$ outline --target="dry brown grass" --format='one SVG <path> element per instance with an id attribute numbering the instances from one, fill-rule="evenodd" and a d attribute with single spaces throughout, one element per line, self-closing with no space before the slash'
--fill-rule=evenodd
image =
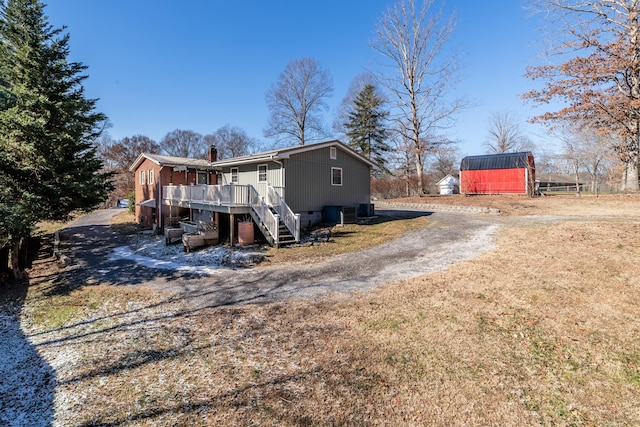
<path id="1" fill-rule="evenodd" d="M 135 214 L 131 213 L 128 211 L 124 211 L 112 217 L 110 224 L 112 228 L 113 228 L 118 232 L 125 235 L 130 235 L 142 230 L 142 226 L 136 222 Z"/>
<path id="2" fill-rule="evenodd" d="M 43 298 L 42 285 L 31 288 L 23 312 L 23 327 L 58 374 L 56 409 L 60 425 L 442 425 L 640 425 L 640 281 L 636 269 L 640 254 L 638 200 L 633 217 L 626 214 L 604 220 L 560 221 L 503 228 L 496 249 L 444 271 L 380 287 L 369 293 L 318 302 L 295 301 L 259 306 L 245 306 L 194 311 L 177 298 L 155 292 L 103 286 L 87 287 L 53 298 Z M 592 207 L 600 215 L 621 212 L 613 205 Z M 571 206 L 548 209 L 548 214 L 585 208 L 570 201 Z"/>
<path id="3" fill-rule="evenodd" d="M 420 217 L 411 219 L 399 219 L 389 220 L 385 218 L 380 218 L 369 223 L 337 225 L 326 229 L 330 234 L 329 242 L 316 242 L 310 246 L 276 248 L 267 248 L 267 260 L 273 264 L 278 264 L 294 262 L 313 262 L 337 255 L 352 252 L 381 244 L 390 240 L 398 238 L 413 229 L 429 226 L 428 217 Z"/>
<path id="4" fill-rule="evenodd" d="M 395 199 L 393 201 L 412 203 L 440 204 L 458 206 L 473 206 L 499 209 L 502 214 L 511 216 L 532 215 L 560 215 L 564 216 L 571 215 L 587 216 L 602 215 L 608 213 L 614 215 L 638 215 L 638 209 L 640 205 L 640 196 L 636 194 L 603 195 L 596 197 L 588 194 L 578 197 L 574 194 L 554 195 L 534 198 L 516 195 L 475 195 L 471 196 L 459 195 L 431 195 L 423 197 L 414 197 Z"/>
<path id="5" fill-rule="evenodd" d="M 63 229 L 68 222 L 60 221 L 39 221 L 36 225 L 35 235 L 44 236 L 48 236 L 53 235 L 56 231 Z M 72 212 L 70 215 L 70 220 L 74 220 L 79 218 L 86 214 L 78 212 Z"/>

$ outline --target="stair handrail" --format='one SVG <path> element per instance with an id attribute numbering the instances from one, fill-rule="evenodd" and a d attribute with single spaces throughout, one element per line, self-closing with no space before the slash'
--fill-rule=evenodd
<path id="1" fill-rule="evenodd" d="M 268 205 L 252 185 L 248 185 L 248 203 L 274 239 L 275 243 L 279 243 L 279 217 L 270 210 Z"/>
<path id="2" fill-rule="evenodd" d="M 300 242 L 300 215 L 293 212 L 281 196 L 272 186 L 268 185 L 267 188 L 268 202 L 277 213 L 284 224 L 294 237 L 296 242 Z"/>

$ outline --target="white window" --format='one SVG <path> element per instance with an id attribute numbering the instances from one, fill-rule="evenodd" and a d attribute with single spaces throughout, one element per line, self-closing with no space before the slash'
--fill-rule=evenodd
<path id="1" fill-rule="evenodd" d="M 139 182 L 141 185 L 145 185 L 146 183 L 146 172 L 145 170 L 141 170 L 139 174 Z"/>
<path id="2" fill-rule="evenodd" d="M 207 172 L 202 172 L 198 171 L 197 174 L 197 184 L 207 184 L 207 176 L 208 176 Z"/>
<path id="3" fill-rule="evenodd" d="M 258 182 L 261 183 L 266 183 L 267 181 L 267 166 L 266 164 L 264 165 L 258 165 Z"/>
<path id="4" fill-rule="evenodd" d="M 238 183 L 239 181 L 239 173 L 238 168 L 231 168 L 230 173 L 231 171 L 231 183 Z"/>
<path id="5" fill-rule="evenodd" d="M 148 183 L 151 185 L 155 184 L 154 183 L 154 170 L 149 170 L 148 173 Z"/>
<path id="6" fill-rule="evenodd" d="M 331 170 L 331 184 L 334 186 L 341 186 L 343 185 L 342 174 L 342 168 L 338 168 L 332 167 Z"/>
<path id="7" fill-rule="evenodd" d="M 337 151 L 336 147 L 330 147 L 330 159 L 336 159 L 337 157 Z"/>

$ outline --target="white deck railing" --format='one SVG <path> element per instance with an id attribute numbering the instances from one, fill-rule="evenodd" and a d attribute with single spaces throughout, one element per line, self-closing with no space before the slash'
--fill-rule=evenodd
<path id="1" fill-rule="evenodd" d="M 279 217 L 270 210 L 268 205 L 253 186 L 249 186 L 249 204 L 254 212 L 255 212 L 261 221 L 269 231 L 275 242 L 279 244 Z"/>
<path id="2" fill-rule="evenodd" d="M 268 202 L 278 214 L 285 225 L 293 235 L 296 242 L 300 242 L 300 215 L 293 212 L 280 195 L 273 187 L 269 186 L 268 189 Z"/>
<path id="3" fill-rule="evenodd" d="M 300 238 L 300 215 L 294 213 L 272 186 L 268 186 L 267 202 L 262 198 L 254 187 L 250 185 L 229 184 L 227 185 L 171 185 L 163 187 L 163 200 L 178 204 L 199 204 L 217 206 L 248 206 L 252 209 L 267 228 L 276 242 L 279 242 L 279 220 L 281 219 L 294 236 L 297 242 Z M 273 206 L 276 215 L 268 207 Z"/>
<path id="4" fill-rule="evenodd" d="M 176 202 L 198 203 L 222 206 L 249 206 L 249 194 L 251 186 L 230 184 L 232 185 L 191 185 L 163 186 L 164 199 Z"/>

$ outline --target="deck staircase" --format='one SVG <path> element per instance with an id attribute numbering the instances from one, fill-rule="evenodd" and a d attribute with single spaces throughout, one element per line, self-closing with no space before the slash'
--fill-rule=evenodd
<path id="1" fill-rule="evenodd" d="M 271 246 L 279 247 L 292 244 L 299 242 L 300 230 L 300 216 L 294 213 L 275 190 L 270 185 L 268 188 L 267 201 L 257 196 L 257 192 L 252 186 L 252 194 L 250 195 L 251 217 Z"/>
<path id="2" fill-rule="evenodd" d="M 278 227 L 277 232 L 274 230 L 270 230 L 264 222 L 260 219 L 255 210 L 251 210 L 251 215 L 253 220 L 257 225 L 260 230 L 271 246 L 279 247 L 297 243 L 297 242 L 295 237 L 286 225 L 280 218 L 278 221 Z M 277 214 L 273 208 L 269 208 L 273 215 L 277 217 Z"/>

